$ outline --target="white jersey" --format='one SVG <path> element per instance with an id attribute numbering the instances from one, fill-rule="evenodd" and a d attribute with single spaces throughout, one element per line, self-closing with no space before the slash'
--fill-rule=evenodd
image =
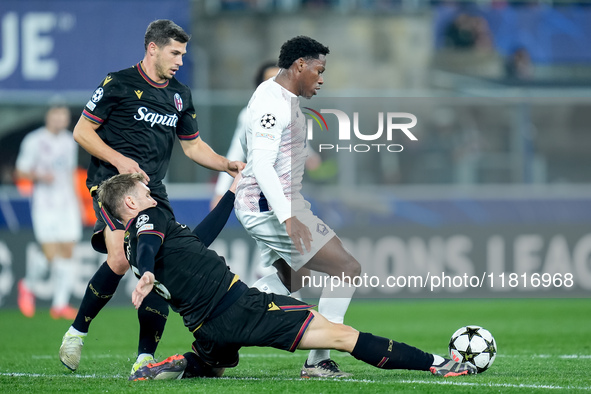
<path id="1" fill-rule="evenodd" d="M 70 131 L 63 130 L 56 134 L 51 133 L 44 126 L 26 135 L 22 142 L 16 164 L 18 170 L 29 173 L 33 172 L 39 175 L 50 174 L 54 177 L 53 183 L 36 183 L 33 190 L 32 207 L 33 218 L 46 212 L 56 211 L 61 212 L 76 210 L 79 215 L 79 207 L 74 185 L 74 173 L 77 163 L 77 146 Z"/>
<path id="2" fill-rule="evenodd" d="M 246 166 L 242 173 L 243 177 L 237 186 L 235 209 L 243 211 L 256 212 L 274 211 L 279 221 L 283 222 L 292 216 L 291 212 L 305 207 L 305 201 L 300 192 L 307 153 L 307 136 L 304 116 L 299 107 L 299 98 L 281 86 L 272 78 L 259 85 L 248 104 L 246 118 L 245 137 L 241 143 L 246 153 Z M 271 153 L 273 156 L 272 167 L 265 171 L 263 180 L 255 178 L 253 167 L 258 159 L 264 156 L 268 158 Z M 266 188 L 267 192 L 263 193 L 260 183 L 272 177 L 277 178 L 282 188 Z"/>

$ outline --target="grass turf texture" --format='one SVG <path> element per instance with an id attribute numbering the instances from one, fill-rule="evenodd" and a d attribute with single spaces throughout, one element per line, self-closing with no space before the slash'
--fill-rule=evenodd
<path id="1" fill-rule="evenodd" d="M 433 376 L 428 372 L 379 370 L 342 353 L 333 352 L 333 357 L 343 369 L 354 374 L 351 380 L 299 380 L 299 370 L 308 352 L 298 351 L 294 354 L 268 348 L 245 348 L 241 353 L 241 361 L 238 367 L 228 370 L 223 379 L 193 379 L 177 381 L 128 382 L 127 377 L 135 356 L 138 333 L 137 316 L 132 308 L 106 308 L 92 325 L 83 350 L 81 364 L 77 373 L 71 373 L 60 363 L 57 355 L 62 336 L 69 322 L 52 320 L 47 312 L 39 311 L 33 320 L 25 318 L 16 310 L 0 310 L 0 392 L 138 392 L 142 391 L 189 392 L 312 392 L 333 393 L 356 392 L 429 392 L 433 393 L 494 392 L 591 392 L 591 338 L 591 299 L 537 299 L 533 300 L 445 300 L 353 301 L 345 322 L 359 329 L 407 343 L 437 354 L 446 355 L 449 338 L 456 329 L 467 324 L 480 325 L 490 330 L 497 342 L 499 353 L 492 368 L 480 375 L 445 379 Z M 183 353 L 189 349 L 192 337 L 183 326 L 179 316 L 172 312 L 156 356 L 159 360 L 175 353 Z"/>

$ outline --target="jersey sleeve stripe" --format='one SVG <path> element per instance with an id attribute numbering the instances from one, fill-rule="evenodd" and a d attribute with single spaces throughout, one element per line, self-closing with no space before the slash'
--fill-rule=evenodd
<path id="1" fill-rule="evenodd" d="M 302 338 L 314 316 L 314 315 L 310 312 L 307 318 L 302 325 L 296 337 L 289 350 L 290 352 L 294 352 L 297 348 Z"/>
<path id="2" fill-rule="evenodd" d="M 117 227 L 112 221 L 110 217 L 105 210 L 101 205 L 100 209 L 100 213 L 103 219 L 108 226 L 113 231 L 117 229 Z"/>
<path id="3" fill-rule="evenodd" d="M 178 138 L 181 140 L 192 140 L 197 138 L 198 136 L 199 138 L 199 131 L 196 132 L 196 133 L 189 135 L 178 135 Z"/>
<path id="4" fill-rule="evenodd" d="M 163 242 L 165 237 L 163 233 L 153 230 L 144 230 L 142 231 L 138 231 L 137 236 L 144 234 L 151 234 L 159 236 L 162 240 Z"/>
<path id="5" fill-rule="evenodd" d="M 86 118 L 92 122 L 100 125 L 101 124 L 104 122 L 103 119 L 99 118 L 99 117 L 92 114 L 85 109 L 84 108 L 82 115 Z"/>
<path id="6" fill-rule="evenodd" d="M 313 308 L 316 305 L 286 305 L 282 306 L 279 306 L 280 309 L 287 312 L 292 311 L 304 310 Z"/>

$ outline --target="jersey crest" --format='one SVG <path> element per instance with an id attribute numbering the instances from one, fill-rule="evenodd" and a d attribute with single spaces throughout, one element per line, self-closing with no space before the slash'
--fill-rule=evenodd
<path id="1" fill-rule="evenodd" d="M 175 93 L 174 98 L 174 102 L 176 109 L 180 112 L 182 111 L 183 107 L 183 102 L 181 97 L 179 93 Z"/>

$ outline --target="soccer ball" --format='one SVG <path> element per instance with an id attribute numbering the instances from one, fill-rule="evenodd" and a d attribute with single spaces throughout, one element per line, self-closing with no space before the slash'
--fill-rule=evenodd
<path id="1" fill-rule="evenodd" d="M 469 362 L 478 368 L 478 374 L 488 369 L 493 363 L 496 357 L 497 349 L 495 339 L 489 331 L 479 326 L 472 325 L 459 328 L 452 336 L 449 343 L 449 354 L 452 359 L 457 362 Z"/>

